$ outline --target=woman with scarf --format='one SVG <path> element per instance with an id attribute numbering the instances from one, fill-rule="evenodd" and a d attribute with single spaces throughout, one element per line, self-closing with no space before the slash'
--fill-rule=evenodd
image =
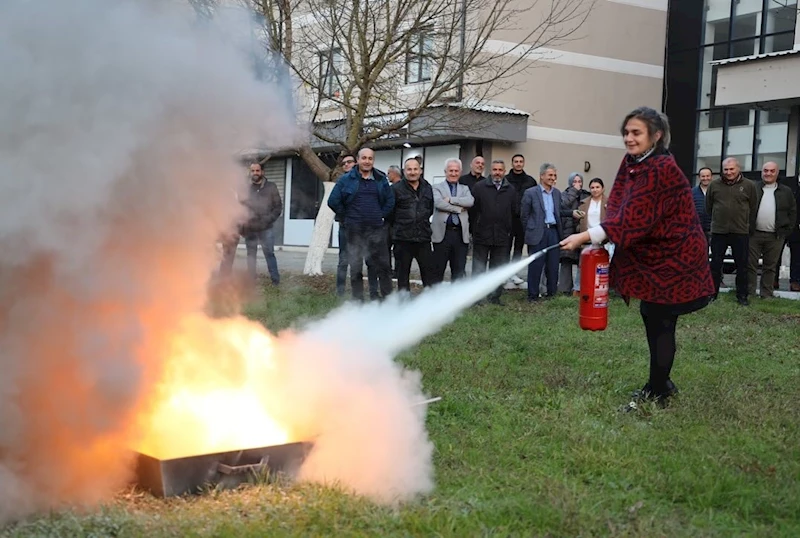
<path id="1" fill-rule="evenodd" d="M 584 181 L 581 174 L 574 172 L 569 175 L 568 186 L 561 194 L 560 218 L 562 223 L 563 239 L 575 232 L 582 216 L 579 211 L 580 204 L 591 194 L 583 188 Z M 558 284 L 558 292 L 570 295 L 579 288 L 579 278 L 573 282 L 573 266 L 577 266 L 579 259 L 579 252 L 563 250 L 560 256 L 560 270 Z"/>
<path id="2" fill-rule="evenodd" d="M 617 246 L 610 270 L 611 287 L 628 302 L 631 297 L 640 299 L 640 311 L 644 324 L 650 352 L 649 378 L 641 390 L 634 393 L 634 400 L 654 400 L 662 404 L 679 391 L 670 377 L 676 350 L 676 329 L 678 317 L 703 308 L 710 302 L 715 290 L 709 267 L 705 236 L 695 209 L 690 184 L 669 152 L 670 132 L 668 118 L 652 108 L 641 107 L 628 114 L 623 121 L 621 131 L 627 152 L 621 164 L 609 197 L 605 220 L 584 232 L 571 235 L 561 242 L 562 249 L 576 249 L 590 241 L 597 245 L 609 240 Z M 636 409 L 635 401 L 625 408 Z"/>

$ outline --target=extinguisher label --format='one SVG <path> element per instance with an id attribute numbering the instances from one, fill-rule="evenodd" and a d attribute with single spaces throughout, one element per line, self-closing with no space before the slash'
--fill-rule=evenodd
<path id="1" fill-rule="evenodd" d="M 594 308 L 607 308 L 608 304 L 609 282 L 609 263 L 601 263 L 596 266 L 594 288 Z"/>

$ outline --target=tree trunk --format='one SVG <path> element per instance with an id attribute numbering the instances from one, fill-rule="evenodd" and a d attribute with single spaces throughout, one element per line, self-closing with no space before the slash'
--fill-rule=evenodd
<path id="1" fill-rule="evenodd" d="M 334 182 L 323 181 L 324 193 L 321 205 L 316 218 L 310 245 L 308 251 L 303 274 L 306 275 L 318 276 L 323 274 L 322 267 L 324 256 L 329 244 L 335 215 L 333 211 L 328 207 L 327 202 L 335 184 Z"/>

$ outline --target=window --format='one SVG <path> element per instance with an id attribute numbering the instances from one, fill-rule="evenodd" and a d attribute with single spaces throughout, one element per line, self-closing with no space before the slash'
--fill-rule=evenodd
<path id="1" fill-rule="evenodd" d="M 343 73 L 344 59 L 340 49 L 332 49 L 318 53 L 319 65 L 319 70 L 320 92 L 324 97 L 331 98 L 339 98 L 341 95 L 340 75 Z"/>
<path id="2" fill-rule="evenodd" d="M 432 30 L 426 29 L 418 32 L 412 37 L 406 57 L 405 83 L 410 84 L 427 81 L 431 80 L 431 61 L 433 50 L 433 43 Z"/>

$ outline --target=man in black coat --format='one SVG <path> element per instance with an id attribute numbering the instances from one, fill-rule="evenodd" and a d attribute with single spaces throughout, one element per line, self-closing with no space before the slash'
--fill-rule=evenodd
<path id="1" fill-rule="evenodd" d="M 221 262 L 219 271 L 221 276 L 228 276 L 231 272 L 240 235 L 244 237 L 247 253 L 247 265 L 249 274 L 252 279 L 256 279 L 257 248 L 260 243 L 265 258 L 272 283 L 277 286 L 281 282 L 276 258 L 274 252 L 275 241 L 274 237 L 273 226 L 282 213 L 282 201 L 277 186 L 264 177 L 261 165 L 253 162 L 250 166 L 250 176 L 251 182 L 248 198 L 241 203 L 248 209 L 248 219 L 239 226 L 238 232 L 223 242 L 223 258 Z"/>
<path id="2" fill-rule="evenodd" d="M 434 210 L 432 186 L 421 177 L 422 171 L 418 160 L 409 157 L 404 164 L 404 178 L 393 184 L 395 203 L 392 221 L 392 235 L 398 283 L 398 290 L 410 291 L 409 279 L 412 260 L 416 259 L 424 287 L 432 284 L 433 266 L 431 243 L 431 228 L 430 219 Z"/>
<path id="3" fill-rule="evenodd" d="M 497 159 L 491 162 L 491 177 L 477 182 L 472 189 L 474 201 L 475 224 L 472 228 L 473 242 L 473 262 L 472 273 L 476 275 L 485 272 L 487 268 L 496 268 L 509 262 L 512 228 L 512 218 L 519 218 L 519 198 L 515 189 L 505 176 L 505 164 L 503 160 Z M 489 302 L 500 305 L 501 285 L 489 297 Z"/>
<path id="4" fill-rule="evenodd" d="M 522 255 L 522 249 L 525 242 L 525 230 L 520 218 L 520 206 L 522 197 L 526 190 L 537 185 L 537 181 L 531 176 L 524 171 L 525 159 L 522 154 L 517 154 L 512 157 L 512 168 L 506 176 L 507 181 L 514 187 L 517 197 L 517 204 L 518 208 L 516 213 L 512 220 L 512 252 L 511 256 L 514 261 L 521 259 Z M 515 284 L 520 284 L 523 282 L 517 277 L 513 278 Z"/>

